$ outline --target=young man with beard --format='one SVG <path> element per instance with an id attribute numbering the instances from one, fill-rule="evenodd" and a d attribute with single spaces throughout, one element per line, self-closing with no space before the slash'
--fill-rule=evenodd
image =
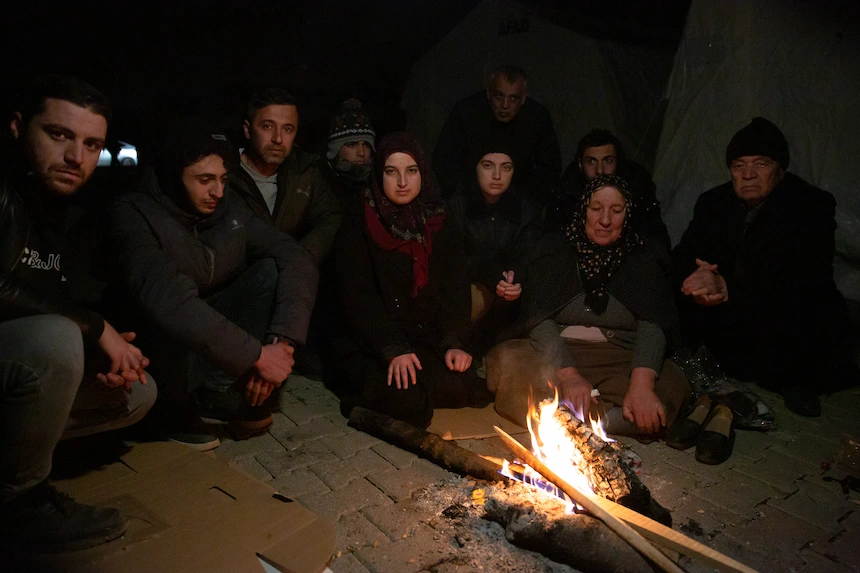
<path id="1" fill-rule="evenodd" d="M 11 124 L 12 146 L 4 158 L 0 185 L 0 370 L 0 539 L 20 549 L 51 552 L 86 548 L 121 536 L 129 524 L 117 509 L 92 507 L 76 503 L 48 483 L 53 451 L 59 440 L 125 427 L 141 419 L 156 400 L 155 385 L 143 370 L 150 362 L 132 342 L 136 338 L 133 332 L 120 333 L 99 315 L 70 303 L 66 295 L 75 274 L 67 267 L 65 227 L 68 201 L 93 175 L 105 139 L 111 110 L 107 98 L 93 86 L 71 76 L 50 76 L 37 79 L 16 105 Z"/>

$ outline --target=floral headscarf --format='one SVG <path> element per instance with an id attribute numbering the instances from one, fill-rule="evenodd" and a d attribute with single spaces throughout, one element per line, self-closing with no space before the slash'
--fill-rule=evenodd
<path id="1" fill-rule="evenodd" d="M 626 254 L 642 241 L 631 228 L 631 219 L 634 215 L 635 204 L 626 181 L 614 175 L 601 175 L 588 182 L 584 190 L 576 219 L 565 228 L 565 234 L 576 249 L 581 278 L 585 294 L 585 305 L 598 316 L 606 310 L 609 296 L 605 285 L 620 266 Z M 620 192 L 626 203 L 626 210 L 624 222 L 619 238 L 610 245 L 600 246 L 591 241 L 586 234 L 586 224 L 588 207 L 595 192 L 606 187 L 612 187 Z"/>

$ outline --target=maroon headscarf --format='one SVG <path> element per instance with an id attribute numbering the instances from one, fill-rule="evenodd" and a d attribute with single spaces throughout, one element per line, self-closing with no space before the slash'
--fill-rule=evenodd
<path id="1" fill-rule="evenodd" d="M 373 179 L 370 187 L 365 194 L 365 220 L 372 238 L 381 248 L 405 253 L 413 258 L 413 286 L 411 294 L 414 298 L 420 289 L 429 282 L 429 260 L 432 234 L 440 229 L 444 220 L 444 207 L 429 164 L 417 140 L 408 133 L 397 132 L 388 135 L 379 142 L 374 162 Z M 396 205 L 385 196 L 383 189 L 383 174 L 385 163 L 389 156 L 398 152 L 406 153 L 414 159 L 421 175 L 421 189 L 417 197 L 407 205 Z"/>

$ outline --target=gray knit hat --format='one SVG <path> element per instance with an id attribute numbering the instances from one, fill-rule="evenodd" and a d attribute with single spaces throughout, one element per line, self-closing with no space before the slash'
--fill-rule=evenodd
<path id="1" fill-rule="evenodd" d="M 328 138 L 327 159 L 333 160 L 345 144 L 361 141 L 366 141 L 375 151 L 375 132 L 369 118 L 363 109 L 360 101 L 354 98 L 344 101 L 341 105 L 340 112 L 332 118 Z"/>

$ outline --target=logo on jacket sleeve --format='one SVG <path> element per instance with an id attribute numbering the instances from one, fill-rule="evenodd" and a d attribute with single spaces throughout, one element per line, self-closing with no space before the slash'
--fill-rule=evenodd
<path id="1" fill-rule="evenodd" d="M 53 270 L 60 271 L 60 254 L 56 254 L 54 253 L 48 254 L 46 259 L 42 259 L 39 252 L 25 247 L 23 251 L 21 262 L 29 266 L 30 268 L 42 270 Z"/>

